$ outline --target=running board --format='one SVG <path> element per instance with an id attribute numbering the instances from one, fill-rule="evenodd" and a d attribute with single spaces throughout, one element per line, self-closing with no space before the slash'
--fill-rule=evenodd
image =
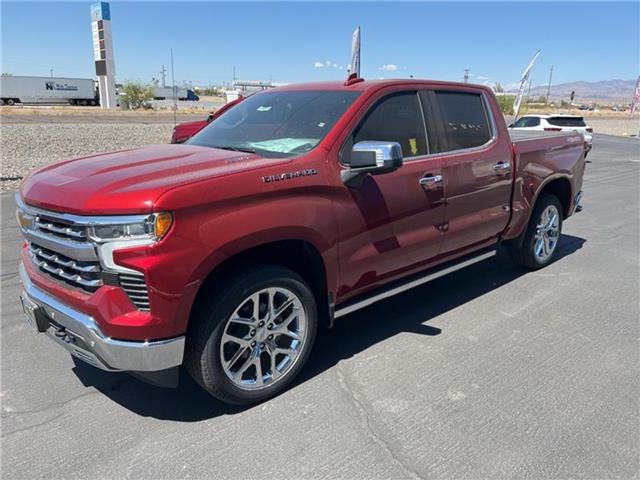
<path id="1" fill-rule="evenodd" d="M 496 250 L 494 249 L 478 255 L 464 257 L 462 260 L 454 260 L 455 263 L 448 262 L 444 266 L 429 270 L 427 273 L 417 278 L 412 275 L 412 279 L 399 285 L 395 281 L 391 287 L 382 287 L 384 291 L 379 291 L 359 300 L 345 302 L 345 306 L 339 306 L 335 311 L 334 318 L 338 318 L 378 302 L 414 288 L 474 264 L 483 261 L 496 255 Z"/>

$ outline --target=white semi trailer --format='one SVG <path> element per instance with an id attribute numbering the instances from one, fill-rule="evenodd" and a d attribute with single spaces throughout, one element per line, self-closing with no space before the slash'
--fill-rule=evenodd
<path id="1" fill-rule="evenodd" d="M 13 105 L 17 103 L 28 104 L 58 104 L 85 105 L 95 105 L 99 103 L 96 93 L 94 79 L 51 77 L 16 76 L 4 75 L 0 77 L 0 98 L 3 105 Z"/>
<path id="2" fill-rule="evenodd" d="M 173 99 L 175 95 L 177 100 L 187 100 L 187 89 L 185 88 L 176 87 L 174 92 L 172 87 L 156 87 L 154 93 L 154 100 L 160 100 Z"/>

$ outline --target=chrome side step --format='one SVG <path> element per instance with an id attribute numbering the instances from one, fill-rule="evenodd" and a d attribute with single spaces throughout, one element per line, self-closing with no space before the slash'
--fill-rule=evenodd
<path id="1" fill-rule="evenodd" d="M 424 284 L 476 263 L 483 261 L 496 255 L 496 249 L 484 252 L 484 253 L 470 257 L 456 263 L 451 264 L 447 264 L 442 268 L 428 271 L 425 275 L 411 280 L 406 283 L 394 286 L 351 303 L 348 300 L 344 306 L 338 306 L 335 311 L 334 318 L 338 318 L 373 304 Z"/>

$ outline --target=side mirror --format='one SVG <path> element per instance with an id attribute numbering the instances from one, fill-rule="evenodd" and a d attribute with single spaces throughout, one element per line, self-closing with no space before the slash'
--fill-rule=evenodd
<path id="1" fill-rule="evenodd" d="M 514 127 L 514 123 L 510 123 L 508 126 L 508 128 L 513 128 Z"/>
<path id="2" fill-rule="evenodd" d="M 352 148 L 349 169 L 342 172 L 342 179 L 345 184 L 350 182 L 355 178 L 368 173 L 373 175 L 387 173 L 394 171 L 401 167 L 403 163 L 402 149 L 400 144 L 396 142 L 370 141 L 363 141 L 355 144 Z"/>

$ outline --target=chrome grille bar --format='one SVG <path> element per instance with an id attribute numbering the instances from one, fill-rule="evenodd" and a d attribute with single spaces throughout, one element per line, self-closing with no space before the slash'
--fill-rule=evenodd
<path id="1" fill-rule="evenodd" d="M 102 280 L 99 276 L 100 269 L 99 264 L 91 265 L 79 265 L 73 260 L 42 248 L 34 244 L 30 244 L 29 249 L 30 256 L 34 264 L 46 272 L 91 292 L 103 284 Z"/>

